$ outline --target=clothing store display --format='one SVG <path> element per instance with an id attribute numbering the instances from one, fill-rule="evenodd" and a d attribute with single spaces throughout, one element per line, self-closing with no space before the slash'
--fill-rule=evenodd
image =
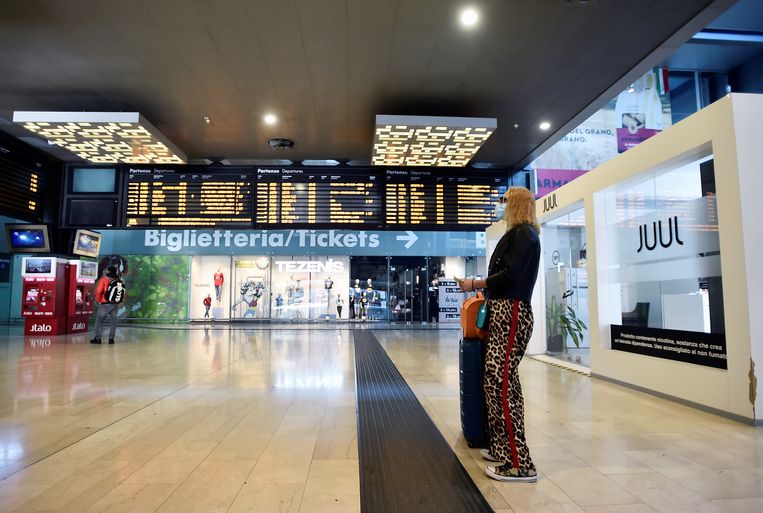
<path id="1" fill-rule="evenodd" d="M 217 303 L 221 301 L 222 293 L 222 286 L 224 282 L 224 275 L 219 268 L 216 273 L 214 273 L 213 279 L 215 290 Z"/>

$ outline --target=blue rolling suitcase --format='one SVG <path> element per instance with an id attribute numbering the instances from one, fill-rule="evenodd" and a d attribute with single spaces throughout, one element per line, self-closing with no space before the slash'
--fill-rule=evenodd
<path id="1" fill-rule="evenodd" d="M 459 352 L 461 425 L 464 437 L 469 447 L 476 448 L 487 448 L 489 443 L 487 427 L 487 409 L 483 389 L 483 373 L 486 348 L 486 342 L 477 338 L 461 338 Z"/>

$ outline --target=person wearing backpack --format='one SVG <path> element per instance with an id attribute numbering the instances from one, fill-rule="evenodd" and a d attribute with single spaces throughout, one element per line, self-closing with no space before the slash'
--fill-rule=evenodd
<path id="1" fill-rule="evenodd" d="M 101 344 L 101 335 L 103 328 L 104 318 L 109 317 L 110 321 L 109 344 L 114 344 L 114 339 L 116 331 L 118 319 L 117 312 L 120 304 L 123 300 L 125 295 L 125 288 L 118 271 L 115 266 L 109 266 L 98 283 L 96 290 L 96 300 L 99 304 L 96 315 L 95 333 L 94 338 L 89 341 L 93 344 Z"/>

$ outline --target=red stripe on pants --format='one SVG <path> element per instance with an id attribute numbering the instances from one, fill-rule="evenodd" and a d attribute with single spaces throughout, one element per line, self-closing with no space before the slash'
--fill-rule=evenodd
<path id="1" fill-rule="evenodd" d="M 512 461 L 512 467 L 519 468 L 518 457 L 508 401 L 509 369 L 509 364 L 518 326 L 519 300 L 512 300 L 512 317 L 508 342 L 507 343 L 503 380 L 502 393 L 502 403 L 505 423 L 509 437 Z"/>

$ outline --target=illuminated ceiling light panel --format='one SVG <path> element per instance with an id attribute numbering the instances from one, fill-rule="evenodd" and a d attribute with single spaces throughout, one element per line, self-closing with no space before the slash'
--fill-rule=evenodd
<path id="1" fill-rule="evenodd" d="M 188 157 L 138 112 L 47 112 L 15 111 L 13 121 L 45 139 L 50 143 L 64 148 L 92 163 L 173 164 L 186 163 Z"/>
<path id="2" fill-rule="evenodd" d="M 377 115 L 372 157 L 372 165 L 389 166 L 412 166 L 465 167 L 485 142 L 494 133 L 498 121 L 494 118 L 475 118 Z"/>

